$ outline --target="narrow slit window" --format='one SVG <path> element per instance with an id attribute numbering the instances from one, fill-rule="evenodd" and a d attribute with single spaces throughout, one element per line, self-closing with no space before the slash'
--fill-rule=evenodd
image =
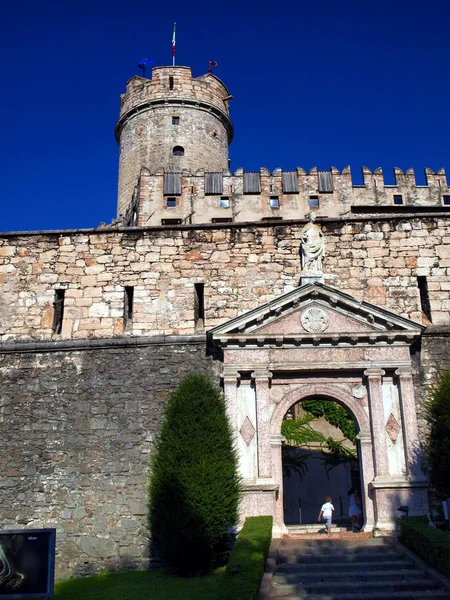
<path id="1" fill-rule="evenodd" d="M 172 197 L 168 197 L 170 198 L 167 198 L 167 208 L 176 208 L 177 205 L 176 198 Z"/>
<path id="2" fill-rule="evenodd" d="M 309 200 L 309 204 L 310 208 L 318 208 L 319 206 L 319 197 L 317 196 L 310 196 Z"/>
<path id="3" fill-rule="evenodd" d="M 425 276 L 418 276 L 417 279 L 420 297 L 421 307 L 422 312 L 427 318 L 431 323 L 432 321 L 431 308 L 428 288 L 427 277 Z"/>
<path id="4" fill-rule="evenodd" d="M 180 146 L 175 146 L 173 149 L 173 156 L 184 156 L 184 148 Z"/>
<path id="5" fill-rule="evenodd" d="M 273 208 L 278 208 L 280 207 L 279 198 L 278 196 L 271 196 L 270 199 L 270 207 Z"/>
<path id="6" fill-rule="evenodd" d="M 171 75 L 169 78 L 169 89 L 172 90 L 174 89 L 174 79 Z"/>
<path id="7" fill-rule="evenodd" d="M 53 323 L 52 328 L 54 333 L 59 334 L 61 333 L 64 313 L 64 309 L 65 289 L 55 289 L 55 295 L 53 305 L 54 309 L 53 318 Z"/>
<path id="8" fill-rule="evenodd" d="M 134 300 L 134 286 L 124 286 L 124 323 L 125 327 L 130 326 L 133 320 Z"/>
<path id="9" fill-rule="evenodd" d="M 403 199 L 402 195 L 396 194 L 398 195 L 394 195 L 393 198 L 394 205 L 402 205 L 403 203 Z"/>
<path id="10" fill-rule="evenodd" d="M 172 125 L 179 125 L 180 120 L 179 116 L 172 116 Z"/>
<path id="11" fill-rule="evenodd" d="M 195 283 L 194 286 L 194 320 L 195 326 L 203 326 L 204 320 L 204 283 Z"/>

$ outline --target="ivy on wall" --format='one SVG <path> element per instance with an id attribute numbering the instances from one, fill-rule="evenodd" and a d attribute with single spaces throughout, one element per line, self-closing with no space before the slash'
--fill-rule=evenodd
<path id="1" fill-rule="evenodd" d="M 356 426 L 352 418 L 347 411 L 337 403 L 327 400 L 312 399 L 303 401 L 301 405 L 304 410 L 317 418 L 323 417 L 332 425 L 340 429 L 344 436 L 351 441 L 354 442 L 357 434 Z"/>
<path id="2" fill-rule="evenodd" d="M 291 471 L 297 472 L 301 479 L 307 470 L 307 456 L 298 456 L 294 449 L 300 447 L 312 449 L 320 453 L 328 476 L 330 470 L 340 464 L 344 464 L 356 459 L 356 450 L 345 446 L 346 439 L 354 442 L 356 435 L 356 427 L 352 419 L 343 407 L 331 401 L 315 400 L 302 401 L 302 408 L 307 412 L 299 419 L 282 421 L 281 432 L 285 438 L 287 445 L 283 447 L 283 468 L 286 475 L 290 476 Z M 327 437 L 312 427 L 311 423 L 322 417 L 342 432 L 345 438 L 341 440 L 334 440 L 331 436 Z"/>

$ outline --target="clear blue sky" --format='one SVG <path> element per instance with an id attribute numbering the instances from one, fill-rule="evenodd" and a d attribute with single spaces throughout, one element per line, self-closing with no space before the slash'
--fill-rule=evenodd
<path id="1" fill-rule="evenodd" d="M 157 65 L 169 64 L 173 20 L 177 21 L 177 64 L 191 66 L 196 77 L 206 72 L 209 59 L 219 62 L 215 74 L 223 80 L 234 96 L 230 107 L 236 135 L 230 149 L 232 171 L 241 166 L 248 170 L 303 167 L 342 168 L 350 163 L 355 183 L 361 183 L 360 166 L 383 167 L 388 184 L 393 182 L 392 167 L 415 168 L 419 184 L 424 184 L 423 167 L 450 169 L 450 3 L 446 0 L 424 2 L 399 0 L 373 2 L 317 0 L 313 2 L 231 0 L 227 2 L 114 0 L 21 1 L 4 5 L 0 24 L 1 82 L 0 231 L 94 227 L 115 217 L 117 183 L 118 149 L 112 132 L 119 112 L 119 97 L 130 77 L 141 72 L 135 66 L 141 58 L 152 57 Z"/>

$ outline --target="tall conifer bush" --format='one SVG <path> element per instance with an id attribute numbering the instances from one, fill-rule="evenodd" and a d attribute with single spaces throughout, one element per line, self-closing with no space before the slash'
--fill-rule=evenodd
<path id="1" fill-rule="evenodd" d="M 229 528 L 237 524 L 240 489 L 240 481 L 237 471 L 237 457 L 231 428 L 226 415 L 224 399 L 220 389 L 204 376 L 192 373 L 181 382 L 169 399 L 151 463 L 151 472 L 149 486 L 149 520 L 152 552 L 175 568 L 180 575 L 188 576 L 204 573 L 213 568 L 222 552 Z"/>
<path id="2" fill-rule="evenodd" d="M 442 371 L 436 385 L 429 389 L 428 400 L 425 405 L 425 416 L 430 428 L 428 439 L 427 453 L 427 474 L 430 480 L 431 485 L 442 498 L 450 498 L 450 479 L 449 475 L 450 457 L 450 371 Z"/>

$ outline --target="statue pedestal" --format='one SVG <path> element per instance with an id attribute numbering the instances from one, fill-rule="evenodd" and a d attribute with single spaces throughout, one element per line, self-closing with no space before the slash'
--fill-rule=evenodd
<path id="1" fill-rule="evenodd" d="M 324 284 L 326 280 L 333 280 L 339 277 L 336 275 L 326 275 L 322 273 L 316 272 L 318 273 L 302 271 L 300 273 L 300 286 L 310 284 L 319 283 Z"/>

